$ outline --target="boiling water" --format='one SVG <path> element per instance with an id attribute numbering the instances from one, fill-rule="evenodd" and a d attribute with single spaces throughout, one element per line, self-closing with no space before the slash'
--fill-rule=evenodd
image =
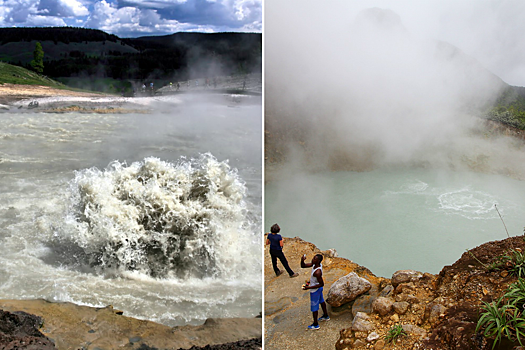
<path id="1" fill-rule="evenodd" d="M 452 264 L 468 249 L 489 241 L 507 238 L 507 234 L 497 209 L 501 214 L 511 237 L 523 234 L 525 207 L 525 183 L 500 176 L 474 173 L 464 173 L 417 169 L 400 169 L 396 170 L 376 170 L 368 172 L 337 172 L 307 175 L 298 175 L 265 185 L 265 225 L 267 229 L 275 222 L 280 223 L 282 235 L 290 237 L 298 236 L 317 245 L 321 250 L 335 248 L 339 255 L 366 267 L 379 276 L 390 277 L 394 271 L 405 269 L 415 269 L 423 272 L 438 273 L 443 266 Z"/>
<path id="2" fill-rule="evenodd" d="M 39 298 L 96 306 L 112 305 L 127 315 L 159 322 L 168 325 L 199 324 L 209 317 L 254 317 L 261 311 L 261 141 L 261 98 L 248 98 L 231 103 L 231 99 L 207 103 L 175 98 L 162 100 L 149 98 L 140 101 L 164 107 L 159 113 L 114 115 L 84 114 L 0 113 L 0 229 L 0 299 Z"/>

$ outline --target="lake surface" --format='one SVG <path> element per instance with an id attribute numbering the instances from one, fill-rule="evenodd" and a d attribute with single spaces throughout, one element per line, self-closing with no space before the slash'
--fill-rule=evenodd
<path id="1" fill-rule="evenodd" d="M 453 264 L 465 251 L 486 242 L 506 238 L 507 234 L 496 208 L 501 212 L 510 236 L 523 235 L 525 207 L 525 183 L 502 176 L 475 173 L 406 168 L 385 170 L 380 169 L 368 172 L 336 172 L 312 174 L 297 174 L 286 179 L 267 183 L 265 187 L 265 231 L 274 223 L 279 223 L 282 235 L 289 237 L 298 236 L 317 245 L 322 250 L 335 248 L 338 254 L 368 268 L 378 276 L 390 277 L 394 271 L 405 269 L 415 269 L 423 272 L 438 273 L 443 266 Z"/>
<path id="2" fill-rule="evenodd" d="M 262 217 L 261 97 L 223 96 L 207 100 L 187 96 L 160 98 L 142 98 L 139 102 L 158 107 L 158 112 L 147 114 L 81 114 L 33 113 L 14 111 L 0 114 L 0 280 L 0 299 L 25 299 L 42 298 L 54 301 L 66 301 L 99 307 L 111 304 L 128 316 L 155 321 L 171 326 L 186 324 L 201 324 L 208 317 L 252 317 L 261 313 L 261 244 L 260 229 Z"/>

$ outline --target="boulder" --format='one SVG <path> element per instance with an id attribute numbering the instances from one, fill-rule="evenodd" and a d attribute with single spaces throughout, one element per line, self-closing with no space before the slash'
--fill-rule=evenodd
<path id="1" fill-rule="evenodd" d="M 328 293 L 326 301 L 333 307 L 337 307 L 354 300 L 360 295 L 367 292 L 372 287 L 371 283 L 367 280 L 358 276 L 355 272 L 352 272 L 347 275 L 339 279 L 334 283 L 332 285 Z"/>
<path id="2" fill-rule="evenodd" d="M 400 270 L 395 272 L 394 272 L 393 276 L 392 274 L 391 282 L 394 287 L 402 283 L 414 282 L 417 281 L 423 277 L 423 275 L 421 272 L 413 270 Z"/>

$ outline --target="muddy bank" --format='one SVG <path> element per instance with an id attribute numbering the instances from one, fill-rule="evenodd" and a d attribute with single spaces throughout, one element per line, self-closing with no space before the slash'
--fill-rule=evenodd
<path id="1" fill-rule="evenodd" d="M 520 236 L 498 241 L 489 242 L 467 251 L 453 264 L 445 267 L 437 275 L 414 271 L 414 278 L 404 279 L 398 276 L 391 278 L 376 277 L 371 271 L 347 259 L 331 256 L 329 251 L 321 252 L 325 257 L 323 264 L 325 285 L 324 292 L 325 299 L 330 288 L 335 281 L 351 272 L 369 281 L 373 287 L 353 301 L 336 308 L 328 306 L 331 321 L 320 322 L 321 329 L 314 331 L 306 330 L 312 322 L 308 292 L 301 289 L 302 283 L 309 278 L 310 269 L 300 269 L 300 256 L 305 253 L 308 260 L 320 250 L 314 245 L 297 238 L 284 238 L 284 253 L 294 271 L 300 273 L 299 278 L 289 278 L 286 274 L 276 277 L 273 271 L 268 249 L 265 249 L 265 350 L 288 349 L 301 349 L 306 346 L 318 349 L 447 349 L 492 349 L 492 342 L 475 332 L 480 307 L 483 302 L 490 302 L 500 297 L 509 284 L 517 280 L 506 271 L 487 271 L 483 264 L 488 265 L 511 248 L 525 249 L 524 237 Z M 408 335 L 394 344 L 385 341 L 386 334 L 394 325 L 401 325 Z M 357 313 L 365 313 L 367 323 L 359 323 L 355 321 Z M 377 307 L 379 297 L 385 305 L 397 305 L 384 309 Z"/>
<path id="2" fill-rule="evenodd" d="M 209 319 L 201 326 L 189 326 L 169 327 L 149 321 L 127 317 L 111 306 L 103 308 L 95 308 L 67 303 L 55 303 L 42 300 L 0 300 L 0 309 L 13 313 L 22 312 L 39 317 L 41 327 L 37 330 L 43 335 L 42 339 L 48 338 L 53 342 L 57 349 L 178 349 L 187 349 L 195 346 L 200 347 L 251 340 L 261 338 L 262 332 L 262 318 Z"/>

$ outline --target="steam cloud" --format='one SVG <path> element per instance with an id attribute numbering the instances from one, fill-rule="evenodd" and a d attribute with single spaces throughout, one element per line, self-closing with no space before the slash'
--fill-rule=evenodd
<path id="1" fill-rule="evenodd" d="M 376 8 L 365 9 L 351 19 L 344 11 L 309 3 L 299 9 L 289 3 L 272 1 L 266 5 L 267 18 L 265 51 L 266 129 L 271 134 L 287 141 L 277 146 L 288 150 L 288 162 L 303 167 L 362 170 L 387 165 L 417 165 L 453 168 L 468 168 L 522 176 L 523 155 L 511 141 L 504 139 L 486 139 L 479 136 L 480 117 L 506 85 L 504 81 L 486 69 L 475 59 L 449 43 L 418 35 L 405 28 L 401 17 L 392 10 Z M 304 15 L 309 11 L 316 13 L 314 17 Z"/>

